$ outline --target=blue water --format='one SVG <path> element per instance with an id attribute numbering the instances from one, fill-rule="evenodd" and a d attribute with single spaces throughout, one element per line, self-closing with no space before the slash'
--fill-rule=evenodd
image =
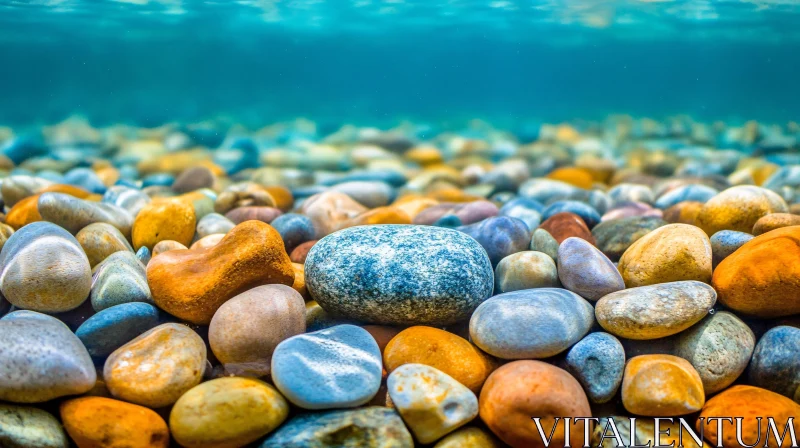
<path id="1" fill-rule="evenodd" d="M 0 125 L 24 126 L 58 121 L 77 113 L 100 125 L 121 121 L 151 126 L 167 122 L 223 118 L 255 126 L 301 116 L 332 125 L 345 122 L 381 126 L 408 120 L 455 124 L 476 117 L 509 127 L 525 122 L 599 118 L 620 113 L 655 118 L 684 113 L 698 119 L 738 122 L 750 119 L 781 123 L 800 118 L 800 2 L 793 0 L 733 1 L 489 0 L 215 0 L 0 0 Z"/>

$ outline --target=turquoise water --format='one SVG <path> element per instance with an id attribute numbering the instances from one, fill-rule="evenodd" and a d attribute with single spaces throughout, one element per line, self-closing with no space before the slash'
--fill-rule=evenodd
<path id="1" fill-rule="evenodd" d="M 220 118 L 255 125 L 304 116 L 332 129 L 344 122 L 382 126 L 408 120 L 455 124 L 478 117 L 510 128 L 543 121 L 602 118 L 610 114 L 662 117 L 683 113 L 702 120 L 787 122 L 800 119 L 800 7 L 795 0 L 707 1 L 382 0 L 252 0 L 226 1 L 156 0 L 0 0 L 0 124 L 19 126 L 55 122 L 77 113 L 100 125 L 119 122 L 153 125 L 171 121 L 194 121 Z"/>

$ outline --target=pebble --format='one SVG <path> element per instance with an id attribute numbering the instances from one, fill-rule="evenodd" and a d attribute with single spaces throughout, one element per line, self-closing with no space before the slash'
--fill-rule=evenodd
<path id="1" fill-rule="evenodd" d="M 217 181 L 215 174 L 207 166 L 195 166 L 184 170 L 177 176 L 171 186 L 175 192 L 181 194 L 190 192 L 204 188 L 213 188 Z"/>
<path id="2" fill-rule="evenodd" d="M 311 248 L 315 245 L 318 240 L 311 240 L 301 244 L 291 251 L 290 256 L 290 260 L 295 263 L 305 264 L 306 259 Z"/>
<path id="3" fill-rule="evenodd" d="M 143 333 L 159 325 L 159 314 L 157 309 L 148 303 L 138 302 L 132 302 L 113 306 L 105 309 L 92 316 L 82 324 L 75 332 L 91 356 L 98 358 L 104 358 L 123 345 Z"/>
<path id="4" fill-rule="evenodd" d="M 289 406 L 285 399 L 270 385 L 256 379 L 230 377 L 214 379 L 196 386 L 181 396 L 172 408 L 169 417 L 169 425 L 173 437 L 181 446 L 198 448 L 241 447 L 256 441 L 271 432 L 285 421 L 289 412 Z"/>
<path id="5" fill-rule="evenodd" d="M 608 195 L 611 201 L 613 207 L 614 206 L 631 202 L 638 202 L 648 204 L 654 204 L 654 195 L 652 190 L 649 186 L 645 185 L 629 183 L 622 183 L 616 185 L 608 191 Z"/>
<path id="6" fill-rule="evenodd" d="M 478 414 L 478 399 L 472 391 L 448 375 L 430 366 L 412 363 L 403 365 L 392 372 L 387 379 L 388 393 L 394 406 L 414 435 L 416 440 L 423 444 L 431 443 L 474 419 Z"/>
<path id="7" fill-rule="evenodd" d="M 123 251 L 134 252 L 126 238 L 118 229 L 111 225 L 106 223 L 94 223 L 85 227 L 78 232 L 75 237 L 88 257 L 90 265 L 92 268 L 104 260 L 110 255 L 116 252 Z"/>
<path id="8" fill-rule="evenodd" d="M 706 395 L 711 395 L 726 388 L 738 379 L 747 366 L 754 349 L 756 340 L 752 330 L 742 321 L 733 314 L 725 311 L 720 311 L 704 318 L 701 322 L 678 334 L 675 343 L 673 354 L 689 361 L 697 371 L 701 378 Z"/>
<path id="9" fill-rule="evenodd" d="M 763 318 L 788 316 L 800 313 L 800 267 L 795 261 L 800 254 L 800 247 L 797 242 L 800 237 L 800 225 L 778 229 L 756 237 L 743 245 L 719 264 L 715 270 L 712 283 L 717 292 L 721 304 L 734 311 L 743 315 Z"/>
<path id="10" fill-rule="evenodd" d="M 601 216 L 594 208 L 589 205 L 582 202 L 571 200 L 555 201 L 547 206 L 542 213 L 542 218 L 546 220 L 558 213 L 567 212 L 572 213 L 580 217 L 589 229 L 591 229 L 601 221 Z"/>
<path id="11" fill-rule="evenodd" d="M 697 225 L 710 236 L 721 230 L 732 230 L 750 233 L 758 220 L 764 216 L 773 213 L 788 213 L 788 207 L 785 201 L 777 194 L 767 189 L 749 185 L 742 185 L 726 189 L 710 199 L 704 204 L 697 217 Z"/>
<path id="12" fill-rule="evenodd" d="M 167 252 L 173 250 L 185 250 L 189 248 L 180 243 L 176 241 L 170 240 L 162 240 L 157 243 L 152 249 L 152 257 L 155 257 L 162 253 Z"/>
<path id="13" fill-rule="evenodd" d="M 498 263 L 495 272 L 495 292 L 500 293 L 535 288 L 558 287 L 560 274 L 557 270 L 556 264 L 551 257 L 541 252 L 531 251 L 521 251 L 507 256 Z"/>
<path id="14" fill-rule="evenodd" d="M 0 400 L 18 403 L 40 403 L 60 397 L 85 393 L 95 385 L 96 373 L 90 356 L 83 344 L 64 323 L 55 318 L 32 311 L 15 311 L 4 316 L 0 321 Z"/>
<path id="15" fill-rule="evenodd" d="M 514 198 L 504 204 L 500 209 L 498 214 L 502 216 L 506 216 L 519 219 L 527 225 L 530 231 L 536 230 L 539 226 L 542 220 L 542 213 L 544 206 L 535 200 L 524 198 Z"/>
<path id="16" fill-rule="evenodd" d="M 136 258 L 145 266 L 147 265 L 152 257 L 151 252 L 146 246 L 143 246 L 136 251 Z"/>
<path id="17" fill-rule="evenodd" d="M 655 206 L 660 209 L 665 210 L 681 202 L 690 201 L 704 203 L 719 193 L 717 190 L 708 186 L 700 184 L 685 184 L 669 190 L 659 196 L 655 202 Z"/>
<path id="18" fill-rule="evenodd" d="M 800 215 L 798 215 L 787 213 L 771 213 L 759 219 L 754 225 L 751 233 L 756 236 L 763 234 L 776 229 L 791 226 L 796 226 L 800 225 Z"/>
<path id="19" fill-rule="evenodd" d="M 381 181 L 359 181 L 356 180 L 339 183 L 331 187 L 329 191 L 333 191 L 346 194 L 359 203 L 369 208 L 374 208 L 388 205 L 394 198 L 395 192 L 391 185 Z"/>
<path id="20" fill-rule="evenodd" d="M 667 225 L 667 222 L 659 218 L 653 217 L 630 217 L 626 218 L 616 219 L 602 222 L 592 229 L 592 234 L 596 241 L 596 245 L 611 261 L 618 261 L 623 254 L 631 245 L 650 232 L 660 227 Z"/>
<path id="21" fill-rule="evenodd" d="M 305 262 L 306 285 L 312 297 L 327 311 L 349 318 L 369 323 L 393 325 L 433 324 L 441 325 L 467 319 L 475 308 L 491 295 L 494 285 L 493 270 L 485 251 L 476 241 L 463 233 L 448 229 L 419 226 L 387 225 L 349 228 L 326 237 L 313 246 Z"/>
<path id="22" fill-rule="evenodd" d="M 108 188 L 102 198 L 102 202 L 117 206 L 126 210 L 134 219 L 144 207 L 152 201 L 150 197 L 139 190 L 132 188 L 118 185 Z"/>
<path id="23" fill-rule="evenodd" d="M 293 213 L 288 213 L 278 217 L 270 223 L 281 236 L 286 252 L 290 253 L 301 244 L 313 240 L 315 233 L 313 223 L 308 217 Z"/>
<path id="24" fill-rule="evenodd" d="M 265 284 L 280 284 L 291 285 L 294 281 L 294 272 L 279 235 L 270 225 L 257 221 L 248 221 L 236 226 L 215 246 L 209 249 L 170 251 L 153 258 L 147 267 L 147 279 L 155 304 L 163 310 L 179 318 L 196 324 L 207 325 L 219 307 L 229 299 L 253 287 Z"/>
<path id="25" fill-rule="evenodd" d="M 26 226 L 13 234 L 7 241 L 0 253 L 0 292 L 15 307 L 48 313 L 65 312 L 76 308 L 82 304 L 89 295 L 92 280 L 89 260 L 78 242 L 70 233 L 54 224 L 46 222 L 37 222 Z"/>
<path id="26" fill-rule="evenodd" d="M 225 234 L 212 234 L 201 238 L 194 242 L 189 248 L 193 250 L 198 249 L 207 249 L 217 245 L 225 236 Z"/>
<path id="27" fill-rule="evenodd" d="M 118 229 L 127 239 L 131 234 L 131 229 L 133 222 L 133 218 L 127 211 L 112 204 L 83 200 L 63 193 L 43 193 L 38 200 L 38 211 L 43 219 L 58 225 L 76 235 L 80 230 L 93 223 L 107 223 Z"/>
<path id="28" fill-rule="evenodd" d="M 493 266 L 497 265 L 501 260 L 509 255 L 528 249 L 531 238 L 531 233 L 524 221 L 514 218 L 501 216 L 486 219 L 477 223 L 466 226 L 458 227 L 457 230 L 465 233 L 476 240 L 486 251 Z"/>
<path id="29" fill-rule="evenodd" d="M 107 447 L 111 448 L 142 447 L 165 448 L 169 446 L 170 438 L 169 430 L 164 420 L 154 411 L 145 407 L 109 398 L 89 396 L 67 400 L 60 405 L 60 414 L 66 430 L 79 447 Z"/>
<path id="30" fill-rule="evenodd" d="M 715 269 L 719 263 L 741 247 L 743 245 L 755 237 L 748 233 L 740 232 L 729 230 L 723 230 L 713 234 L 710 239 L 712 247 L 712 263 Z"/>
<path id="31" fill-rule="evenodd" d="M 478 448 L 502 448 L 500 442 L 488 431 L 475 427 L 467 427 L 457 430 L 442 438 L 433 448 L 459 448 L 463 447 Z"/>
<path id="32" fill-rule="evenodd" d="M 166 240 L 178 241 L 185 246 L 190 246 L 195 233 L 196 216 L 193 207 L 182 202 L 170 200 L 159 200 L 144 206 L 136 217 L 132 229 L 132 239 L 133 247 L 137 250 L 141 247 L 146 247 L 151 250 L 159 241 Z"/>
<path id="33" fill-rule="evenodd" d="M 507 444 L 516 447 L 545 447 L 533 419 L 539 417 L 542 428 L 553 428 L 554 424 L 553 416 L 566 417 L 590 417 L 592 414 L 588 400 L 580 384 L 568 372 L 544 362 L 528 360 L 522 360 L 506 364 L 499 368 L 490 376 L 481 392 L 479 399 L 479 411 L 480 417 L 494 434 Z M 551 446 L 563 446 L 568 443 L 573 446 L 582 446 L 584 423 L 577 420 L 570 428 L 569 440 L 565 438 L 563 423 L 552 433 Z"/>
<path id="34" fill-rule="evenodd" d="M 318 448 L 363 447 L 414 448 L 414 441 L 396 410 L 384 407 L 371 406 L 357 409 L 338 410 L 316 413 L 301 414 L 293 418 L 283 425 L 261 444 L 259 448 L 286 447 L 311 447 Z"/>
<path id="35" fill-rule="evenodd" d="M 782 434 L 790 418 L 793 418 L 793 428 L 796 435 L 800 429 L 800 423 L 796 420 L 800 412 L 800 405 L 785 397 L 765 389 L 746 385 L 736 385 L 720 393 L 707 401 L 698 416 L 705 419 L 704 432 L 705 439 L 713 446 L 741 446 L 737 440 L 737 432 L 732 424 L 725 424 L 721 437 L 717 430 L 717 420 L 707 420 L 714 417 L 743 417 L 740 432 L 742 443 L 761 446 L 769 440 L 770 446 L 774 445 L 774 434 L 769 427 L 766 421 L 766 417 L 771 417 L 778 432 Z M 791 446 L 790 430 L 785 433 L 783 446 Z M 755 417 L 763 417 L 760 423 Z"/>
<path id="36" fill-rule="evenodd" d="M 149 330 L 114 351 L 106 360 L 103 371 L 103 375 L 107 388 L 115 398 L 152 408 L 164 407 L 173 403 L 190 389 L 200 383 L 206 366 L 206 346 L 202 338 L 187 326 L 173 323 L 165 323 Z"/>
<path id="37" fill-rule="evenodd" d="M 616 394 L 622 381 L 626 358 L 625 350 L 619 340 L 609 333 L 597 332 L 589 334 L 571 348 L 566 356 L 566 363 L 567 369 L 581 384 L 588 397 L 592 403 L 601 404 L 610 401 Z"/>
<path id="38" fill-rule="evenodd" d="M 98 312 L 117 305 L 135 302 L 154 304 L 145 273 L 145 267 L 135 254 L 125 251 L 113 253 L 95 267 L 92 282 L 90 297 L 92 308 Z"/>
<path id="39" fill-rule="evenodd" d="M 477 346 L 489 354 L 504 359 L 518 359 L 545 358 L 558 354 L 577 342 L 586 335 L 594 322 L 594 313 L 591 304 L 579 296 L 567 290 L 556 288 L 539 288 L 506 293 L 495 296 L 482 303 L 473 313 L 469 326 L 470 337 Z"/>
<path id="40" fill-rule="evenodd" d="M 211 350 L 228 372 L 240 375 L 247 374 L 262 376 L 269 373 L 271 358 L 277 345 L 290 337 L 304 333 L 306 329 L 306 313 L 305 304 L 301 295 L 289 286 L 277 285 L 259 286 L 236 296 L 226 302 L 217 310 L 212 319 L 208 331 L 208 339 Z"/>
<path id="41" fill-rule="evenodd" d="M 558 250 L 558 276 L 564 288 L 573 292 L 590 301 L 596 301 L 608 294 L 624 289 L 626 285 L 616 266 L 598 249 L 584 240 L 576 237 L 569 237 L 561 243 Z"/>
<path id="42" fill-rule="evenodd" d="M 0 251 L 10 237 L 14 233 L 14 229 L 10 226 L 5 224 L 0 224 Z"/>
<path id="43" fill-rule="evenodd" d="M 632 358 L 626 363 L 621 390 L 622 401 L 625 409 L 634 414 L 657 417 L 684 415 L 699 411 L 705 403 L 705 396 L 701 379 L 697 372 L 687 360 L 671 355 L 641 355 Z"/>
<path id="44" fill-rule="evenodd" d="M 360 204 L 345 194 L 336 192 L 325 192 L 314 195 L 305 200 L 299 208 L 298 212 L 308 217 L 313 222 L 315 230 L 315 238 L 320 239 L 334 232 L 339 229 L 342 223 L 367 211 L 366 207 Z"/>
<path id="45" fill-rule="evenodd" d="M 750 384 L 778 393 L 800 403 L 800 362 L 798 362 L 798 353 L 800 353 L 800 328 L 788 326 L 776 326 L 765 333 L 758 342 L 753 353 L 748 373 L 748 377 Z"/>
<path id="46" fill-rule="evenodd" d="M 0 445 L 6 448 L 69 448 L 69 442 L 59 421 L 50 413 L 34 407 L 9 404 L 0 404 Z"/>
<path id="47" fill-rule="evenodd" d="M 443 203 L 431 206 L 424 209 L 415 215 L 412 223 L 416 224 L 431 225 L 447 216 L 451 216 L 464 225 L 473 224 L 498 215 L 500 210 L 494 203 L 483 200 L 462 203 Z"/>
<path id="48" fill-rule="evenodd" d="M 428 365 L 446 374 L 477 394 L 488 376 L 497 366 L 496 362 L 467 340 L 455 334 L 437 328 L 422 326 L 413 326 L 401 331 L 388 342 L 383 351 L 384 367 L 389 374 L 402 365 L 411 363 Z"/>
<path id="49" fill-rule="evenodd" d="M 198 239 L 213 234 L 226 234 L 236 226 L 236 224 L 228 218 L 217 213 L 211 213 L 206 215 L 197 222 L 196 234 Z"/>
<path id="50" fill-rule="evenodd" d="M 576 237 L 581 238 L 594 245 L 596 242 L 591 232 L 581 217 L 573 213 L 565 212 L 555 214 L 546 220 L 541 224 L 540 228 L 548 232 L 559 244 L 570 237 Z"/>
<path id="51" fill-rule="evenodd" d="M 620 258 L 618 268 L 628 288 L 687 280 L 693 280 L 710 283 L 712 274 L 712 252 L 710 240 L 704 232 L 696 227 L 685 224 L 669 224 L 651 231 L 632 244 Z"/>
<path id="52" fill-rule="evenodd" d="M 595 312 L 597 322 L 608 332 L 623 338 L 642 340 L 663 338 L 684 331 L 704 318 L 713 307 L 716 301 L 716 292 L 709 285 L 696 281 L 679 281 L 626 289 L 606 295 L 596 303 Z"/>
<path id="53" fill-rule="evenodd" d="M 362 328 L 347 324 L 291 337 L 278 344 L 272 356 L 271 365 L 272 378 L 276 386 L 287 399 L 298 407 L 314 410 L 355 407 L 365 404 L 375 396 L 381 383 L 382 364 L 380 351 L 377 344 L 370 334 Z"/>
<path id="54" fill-rule="evenodd" d="M 541 252 L 548 255 L 555 261 L 557 261 L 559 244 L 552 236 L 550 233 L 543 229 L 539 228 L 533 232 L 529 248 L 533 251 Z"/>
<path id="55" fill-rule="evenodd" d="M 696 226 L 699 213 L 703 206 L 704 203 L 692 201 L 685 201 L 674 205 L 663 212 L 662 218 L 667 222 L 672 224 L 681 223 Z"/>

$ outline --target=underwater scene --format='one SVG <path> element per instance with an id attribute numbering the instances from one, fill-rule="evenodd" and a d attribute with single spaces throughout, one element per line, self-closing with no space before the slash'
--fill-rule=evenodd
<path id="1" fill-rule="evenodd" d="M 0 0 L 0 448 L 475 447 L 797 447 L 800 436 L 800 2 L 795 0 Z"/>

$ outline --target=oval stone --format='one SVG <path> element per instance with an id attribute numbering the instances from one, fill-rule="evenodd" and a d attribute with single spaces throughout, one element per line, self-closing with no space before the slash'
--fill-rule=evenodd
<path id="1" fill-rule="evenodd" d="M 59 421 L 51 414 L 41 409 L 29 406 L 22 406 L 0 403 L 0 446 L 7 448 L 69 448 L 69 442 Z"/>
<path id="2" fill-rule="evenodd" d="M 91 285 L 91 270 L 87 256 L 76 239 L 61 227 L 47 222 L 37 222 L 28 225 L 13 234 L 8 240 L 0 253 L 0 291 L 9 302 L 20 308 L 50 313 L 65 312 L 76 308 L 88 298 Z"/>
<path id="3" fill-rule="evenodd" d="M 540 228 L 549 232 L 559 244 L 569 237 L 577 237 L 585 240 L 592 244 L 595 244 L 595 240 L 591 232 L 581 217 L 573 213 L 567 212 L 561 212 L 553 215 L 542 223 Z"/>
<path id="4" fill-rule="evenodd" d="M 380 386 L 382 369 L 381 354 L 375 339 L 363 328 L 345 324 L 314 332 L 295 336 L 285 340 L 278 345 L 273 354 L 271 368 L 272 378 L 276 386 L 290 402 L 304 409 L 323 409 L 355 407 L 365 404 L 374 397 Z"/>
<path id="5" fill-rule="evenodd" d="M 558 276 L 564 288 L 573 292 L 590 301 L 596 301 L 607 294 L 621 290 L 625 288 L 625 283 L 615 265 L 598 249 L 581 238 L 570 237 L 562 242 L 558 250 Z"/>
<path id="6" fill-rule="evenodd" d="M 800 215 L 797 215 L 789 213 L 771 213 L 759 219 L 754 225 L 752 231 L 753 235 L 757 236 L 776 229 L 791 226 L 795 226 L 800 225 Z"/>
<path id="7" fill-rule="evenodd" d="M 495 274 L 495 291 L 499 293 L 527 289 L 559 286 L 559 274 L 555 263 L 552 258 L 542 252 L 530 251 L 523 251 L 508 256 L 502 259 L 497 266 Z"/>
<path id="8" fill-rule="evenodd" d="M 688 361 L 674 355 L 641 355 L 630 359 L 625 368 L 622 386 L 622 403 L 628 411 L 634 414 L 657 417 L 669 417 L 689 414 L 700 410 L 706 401 L 701 380 L 697 372 Z"/>
<path id="9" fill-rule="evenodd" d="M 710 239 L 712 247 L 712 263 L 715 268 L 722 261 L 746 243 L 755 237 L 748 233 L 740 232 L 729 230 L 723 230 L 713 234 Z"/>
<path id="10" fill-rule="evenodd" d="M 66 325 L 57 319 L 46 315 L 30 311 L 15 311 L 0 319 L 0 400 L 21 403 L 37 403 L 68 395 L 80 394 L 88 391 L 95 385 L 96 372 L 90 356 L 85 347 Z"/>
<path id="11" fill-rule="evenodd" d="M 491 263 L 484 249 L 473 239 L 463 233 L 448 229 L 425 226 L 384 225 L 349 228 L 331 235 L 314 244 L 306 259 L 305 268 L 306 285 L 312 297 L 327 311 L 369 323 L 406 325 L 421 324 L 443 325 L 468 318 L 474 309 L 493 292 L 494 281 Z"/>
<path id="12" fill-rule="evenodd" d="M 518 219 L 505 216 L 492 217 L 471 225 L 456 228 L 474 238 L 485 250 L 494 267 L 507 256 L 527 249 L 531 238 L 531 232 L 526 224 Z"/>
<path id="13" fill-rule="evenodd" d="M 61 193 L 43 193 L 38 200 L 38 210 L 43 219 L 58 225 L 75 234 L 88 225 L 99 222 L 110 224 L 119 230 L 126 238 L 130 237 L 133 218 L 126 210 L 108 203 L 89 201 Z"/>
<path id="14" fill-rule="evenodd" d="M 623 254 L 632 244 L 651 231 L 667 224 L 663 219 L 656 217 L 631 217 L 627 218 L 615 219 L 602 222 L 592 229 L 592 234 L 596 241 L 597 247 L 607 256 L 613 261 L 618 261 Z"/>
<path id="15" fill-rule="evenodd" d="M 606 403 L 615 395 L 622 381 L 626 358 L 625 351 L 619 340 L 607 333 L 598 332 L 589 334 L 571 348 L 567 354 L 566 359 L 567 370 L 580 382 L 591 401 L 598 404 Z"/>
<path id="16" fill-rule="evenodd" d="M 133 223 L 132 232 L 132 239 L 133 247 L 137 250 L 141 247 L 152 249 L 155 244 L 163 240 L 175 240 L 186 246 L 190 246 L 195 233 L 196 215 L 193 207 L 178 200 L 169 200 L 163 199 L 148 204 L 142 208 Z"/>
<path id="17" fill-rule="evenodd" d="M 154 303 L 150 292 L 145 273 L 145 267 L 136 255 L 126 251 L 122 251 L 111 254 L 95 268 L 90 296 L 92 307 L 96 312 L 121 304 L 135 302 Z"/>
<path id="18" fill-rule="evenodd" d="M 210 213 L 201 218 L 198 222 L 196 232 L 197 239 L 213 234 L 226 234 L 236 226 L 236 224 L 228 218 L 217 213 Z"/>
<path id="19" fill-rule="evenodd" d="M 780 394 L 790 398 L 796 402 L 800 403 L 800 363 L 797 356 L 800 352 L 800 328 L 785 326 L 777 326 L 766 332 L 758 342 L 750 364 L 748 375 L 751 384 Z"/>
<path id="20" fill-rule="evenodd" d="M 103 397 L 84 397 L 65 401 L 59 409 L 66 430 L 79 447 L 140 447 L 167 448 L 170 443 L 169 431 L 165 422 L 157 413 L 150 409 L 130 403 Z"/>
<path id="21" fill-rule="evenodd" d="M 105 309 L 92 316 L 82 324 L 75 333 L 93 357 L 103 358 L 109 355 L 115 350 L 136 337 L 159 324 L 159 313 L 155 307 L 147 303 L 133 302 L 113 306 Z"/>
<path id="22" fill-rule="evenodd" d="M 94 223 L 85 227 L 78 232 L 75 237 L 88 257 L 91 267 L 95 266 L 113 253 L 121 251 L 128 251 L 132 252 L 133 250 L 123 234 L 115 227 L 106 223 Z"/>
<path id="23" fill-rule="evenodd" d="M 491 355 L 505 359 L 526 359 L 545 358 L 558 354 L 580 340 L 589 330 L 594 323 L 594 314 L 591 304 L 579 296 L 567 290 L 555 288 L 541 288 L 510 292 L 495 296 L 481 304 L 474 312 L 469 325 L 470 337 L 477 346 Z"/>
<path id="24" fill-rule="evenodd" d="M 289 406 L 285 399 L 270 385 L 255 379 L 230 377 L 211 380 L 194 387 L 180 397 L 171 410 L 169 418 L 169 425 L 173 436 L 180 446 L 198 448 L 241 447 L 257 440 L 275 429 L 288 417 Z"/>
<path id="25" fill-rule="evenodd" d="M 627 289 L 606 295 L 596 303 L 595 312 L 598 323 L 607 331 L 617 336 L 630 339 L 658 339 L 678 333 L 690 327 L 707 315 L 716 302 L 716 291 L 705 283 L 694 281 L 680 281 Z"/>
<path id="26" fill-rule="evenodd" d="M 551 257 L 555 261 L 557 261 L 558 250 L 559 244 L 548 231 L 540 228 L 534 231 L 531 239 L 530 248 L 532 251 L 536 251 L 544 253 Z"/>
<path id="27" fill-rule="evenodd" d="M 109 391 L 113 396 L 123 400 L 153 408 L 163 407 L 173 403 L 188 390 L 200 383 L 206 366 L 206 347 L 202 338 L 187 326 L 179 324 L 169 323 L 153 328 L 124 345 L 112 353 L 105 362 L 103 376 Z"/>
<path id="28" fill-rule="evenodd" d="M 697 225 L 710 236 L 721 230 L 732 230 L 750 233 L 756 222 L 762 217 L 771 213 L 788 213 L 788 207 L 785 201 L 777 194 L 767 189 L 749 185 L 730 187 L 716 195 L 707 201 L 700 210 L 697 216 Z"/>

